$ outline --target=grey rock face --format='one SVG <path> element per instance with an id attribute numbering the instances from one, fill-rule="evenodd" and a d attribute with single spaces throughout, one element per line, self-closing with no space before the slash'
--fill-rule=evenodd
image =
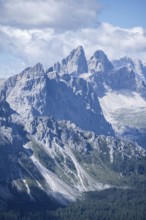
<path id="1" fill-rule="evenodd" d="M 82 46 L 79 46 L 79 47 L 71 51 L 71 52 L 67 57 L 62 60 L 61 64 L 59 63 L 54 64 L 54 71 L 59 72 L 57 73 L 63 74 L 67 73 L 71 75 L 77 76 L 83 73 L 87 73 L 88 72 L 88 68 L 86 59 L 84 50 Z"/>
<path id="2" fill-rule="evenodd" d="M 127 67 L 123 67 L 117 70 L 114 70 L 109 72 L 107 80 L 107 84 L 114 90 L 129 90 L 136 91 L 136 80 L 134 72 L 131 70 L 129 71 Z"/>
<path id="3" fill-rule="evenodd" d="M 68 74 L 64 75 L 61 77 L 56 73 L 53 78 L 51 73 L 45 74 L 42 68 L 41 69 L 39 64 L 39 68 L 36 66 L 25 71 L 21 74 L 13 77 L 16 79 L 11 78 L 7 80 L 2 90 L 5 91 L 7 101 L 9 102 L 11 107 L 16 111 L 24 118 L 32 116 L 53 116 L 57 120 L 70 120 L 78 126 L 85 130 L 90 130 L 95 132 L 98 134 L 115 135 L 109 123 L 107 123 L 102 113 L 98 99 L 94 93 L 94 91 L 91 86 L 85 80 L 74 77 L 68 77 L 67 78 Z"/>
<path id="4" fill-rule="evenodd" d="M 114 60 L 113 63 L 114 67 L 117 69 L 124 68 L 122 67 L 127 67 L 129 71 L 133 71 L 133 72 L 135 76 L 136 85 L 136 89 L 138 92 L 145 93 L 146 83 L 146 71 L 145 67 L 140 60 L 131 60 L 133 59 L 126 57 L 124 57 L 118 60 Z"/>
<path id="5" fill-rule="evenodd" d="M 100 50 L 97 50 L 94 54 L 90 59 L 88 63 L 88 67 L 89 71 L 94 72 L 105 72 L 110 71 L 113 67 L 112 63 L 110 62 L 104 52 Z"/>

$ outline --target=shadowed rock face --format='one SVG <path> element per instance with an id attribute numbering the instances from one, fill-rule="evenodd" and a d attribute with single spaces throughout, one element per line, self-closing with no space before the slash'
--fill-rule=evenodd
<path id="1" fill-rule="evenodd" d="M 130 72 L 126 67 L 122 67 L 124 68 L 121 68 L 117 70 L 112 71 L 108 74 L 107 83 L 110 87 L 111 88 L 114 90 L 127 90 L 136 91 L 136 80 L 134 72 L 131 70 Z"/>
<path id="2" fill-rule="evenodd" d="M 18 163 L 19 159 L 22 154 L 27 155 L 27 150 L 24 149 L 23 146 L 28 140 L 27 136 L 27 132 L 24 130 L 24 126 L 19 122 L 19 116 L 15 111 L 11 109 L 8 103 L 4 100 L 3 99 L 0 103 L 0 159 L 0 168 L 1 166 L 0 175 L 0 183 L 5 183 L 6 185 L 10 183 L 12 177 L 14 180 L 20 178 L 20 171 Z M 11 194 L 10 191 L 9 194 Z"/>
<path id="3" fill-rule="evenodd" d="M 143 63 L 139 60 L 134 59 L 132 60 L 133 59 L 126 57 L 124 57 L 118 60 L 114 60 L 113 63 L 115 69 L 120 69 L 121 67 L 121 69 L 125 67 L 130 71 L 128 72 L 133 72 L 133 75 L 134 73 L 136 83 L 134 84 L 136 88 L 136 90 L 142 93 L 145 93 L 146 75 L 146 69 L 144 64 L 143 66 Z M 129 80 L 127 79 L 129 82 L 130 85 L 130 78 Z M 131 85 L 129 86 L 132 86 L 132 82 Z"/>
<path id="4" fill-rule="evenodd" d="M 108 72 L 112 69 L 113 69 L 113 65 L 112 64 L 108 59 L 104 52 L 100 50 L 97 50 L 94 54 L 90 59 L 88 63 L 88 69 L 92 72 L 105 72 L 109 71 Z"/>

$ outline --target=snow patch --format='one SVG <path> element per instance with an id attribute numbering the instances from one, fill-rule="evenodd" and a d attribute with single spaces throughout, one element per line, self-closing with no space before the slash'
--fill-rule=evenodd
<path id="1" fill-rule="evenodd" d="M 114 150 L 112 145 L 108 145 L 109 149 L 110 161 L 112 164 L 114 161 L 114 156 L 113 153 L 114 155 Z"/>
<path id="2" fill-rule="evenodd" d="M 90 81 L 90 77 L 94 74 L 92 73 L 84 73 L 80 75 L 79 74 L 78 78 L 81 78 L 87 81 Z"/>
<path id="3" fill-rule="evenodd" d="M 99 99 L 100 103 L 102 107 L 102 108 L 106 108 L 108 111 L 112 112 L 120 108 L 131 108 L 136 107 L 134 108 L 146 107 L 146 102 L 141 96 L 141 95 L 135 92 L 131 92 L 131 93 L 127 91 L 122 91 L 124 92 L 108 92 L 104 97 L 100 98 Z"/>
<path id="4" fill-rule="evenodd" d="M 131 122 L 130 120 L 129 124 L 124 124 L 123 125 L 123 126 L 126 125 L 130 126 L 130 123 L 132 123 L 131 116 L 133 116 L 137 114 L 142 111 L 146 111 L 146 102 L 141 95 L 135 92 L 125 91 L 115 92 L 111 92 L 111 91 L 101 98 L 99 98 L 99 101 L 104 115 L 107 121 L 111 123 L 114 129 L 117 130 L 118 128 L 118 117 L 123 117 L 123 110 L 125 113 L 124 115 L 125 119 L 125 123 L 126 123 L 126 118 L 130 117 Z M 127 121 L 128 123 L 128 118 Z"/>
<path id="5" fill-rule="evenodd" d="M 30 190 L 30 189 L 27 183 L 26 179 L 22 179 L 27 191 L 27 193 L 33 201 L 34 200 L 35 200 L 32 196 Z"/>

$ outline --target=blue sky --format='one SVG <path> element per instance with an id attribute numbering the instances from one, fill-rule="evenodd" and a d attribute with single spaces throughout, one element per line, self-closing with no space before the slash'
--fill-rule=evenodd
<path id="1" fill-rule="evenodd" d="M 28 66 L 32 66 L 39 62 L 40 62 L 47 68 L 63 58 L 73 49 L 81 45 L 84 47 L 87 58 L 88 60 L 95 51 L 99 49 L 104 51 L 111 60 L 126 56 L 138 59 L 140 59 L 146 64 L 146 20 L 145 18 L 146 0 L 63 0 L 0 0 L 0 78 L 7 77 L 20 72 Z"/>
<path id="2" fill-rule="evenodd" d="M 100 16 L 101 23 L 102 22 L 108 22 L 112 24 L 112 25 L 116 25 L 125 28 L 131 28 L 135 26 L 144 26 L 142 27 L 146 28 L 146 1 L 144 0 L 100 0 L 101 4 L 104 5 L 104 8 Z"/>

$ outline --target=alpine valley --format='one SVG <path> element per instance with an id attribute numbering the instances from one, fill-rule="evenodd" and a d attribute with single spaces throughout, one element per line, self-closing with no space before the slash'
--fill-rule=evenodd
<path id="1" fill-rule="evenodd" d="M 89 60 L 86 59 L 84 48 L 80 46 L 75 49 L 65 58 L 61 62 L 57 62 L 46 70 L 44 70 L 42 64 L 38 63 L 33 67 L 28 67 L 22 72 L 7 79 L 0 80 L 0 209 L 2 212 L 10 210 L 53 210 L 59 207 L 66 206 L 79 200 L 84 200 L 84 194 L 92 193 L 94 195 L 109 191 L 113 189 L 125 190 L 130 189 L 132 190 L 146 185 L 146 71 L 146 67 L 141 61 L 132 59 L 125 57 L 118 60 L 110 61 L 102 50 L 97 50 Z"/>

